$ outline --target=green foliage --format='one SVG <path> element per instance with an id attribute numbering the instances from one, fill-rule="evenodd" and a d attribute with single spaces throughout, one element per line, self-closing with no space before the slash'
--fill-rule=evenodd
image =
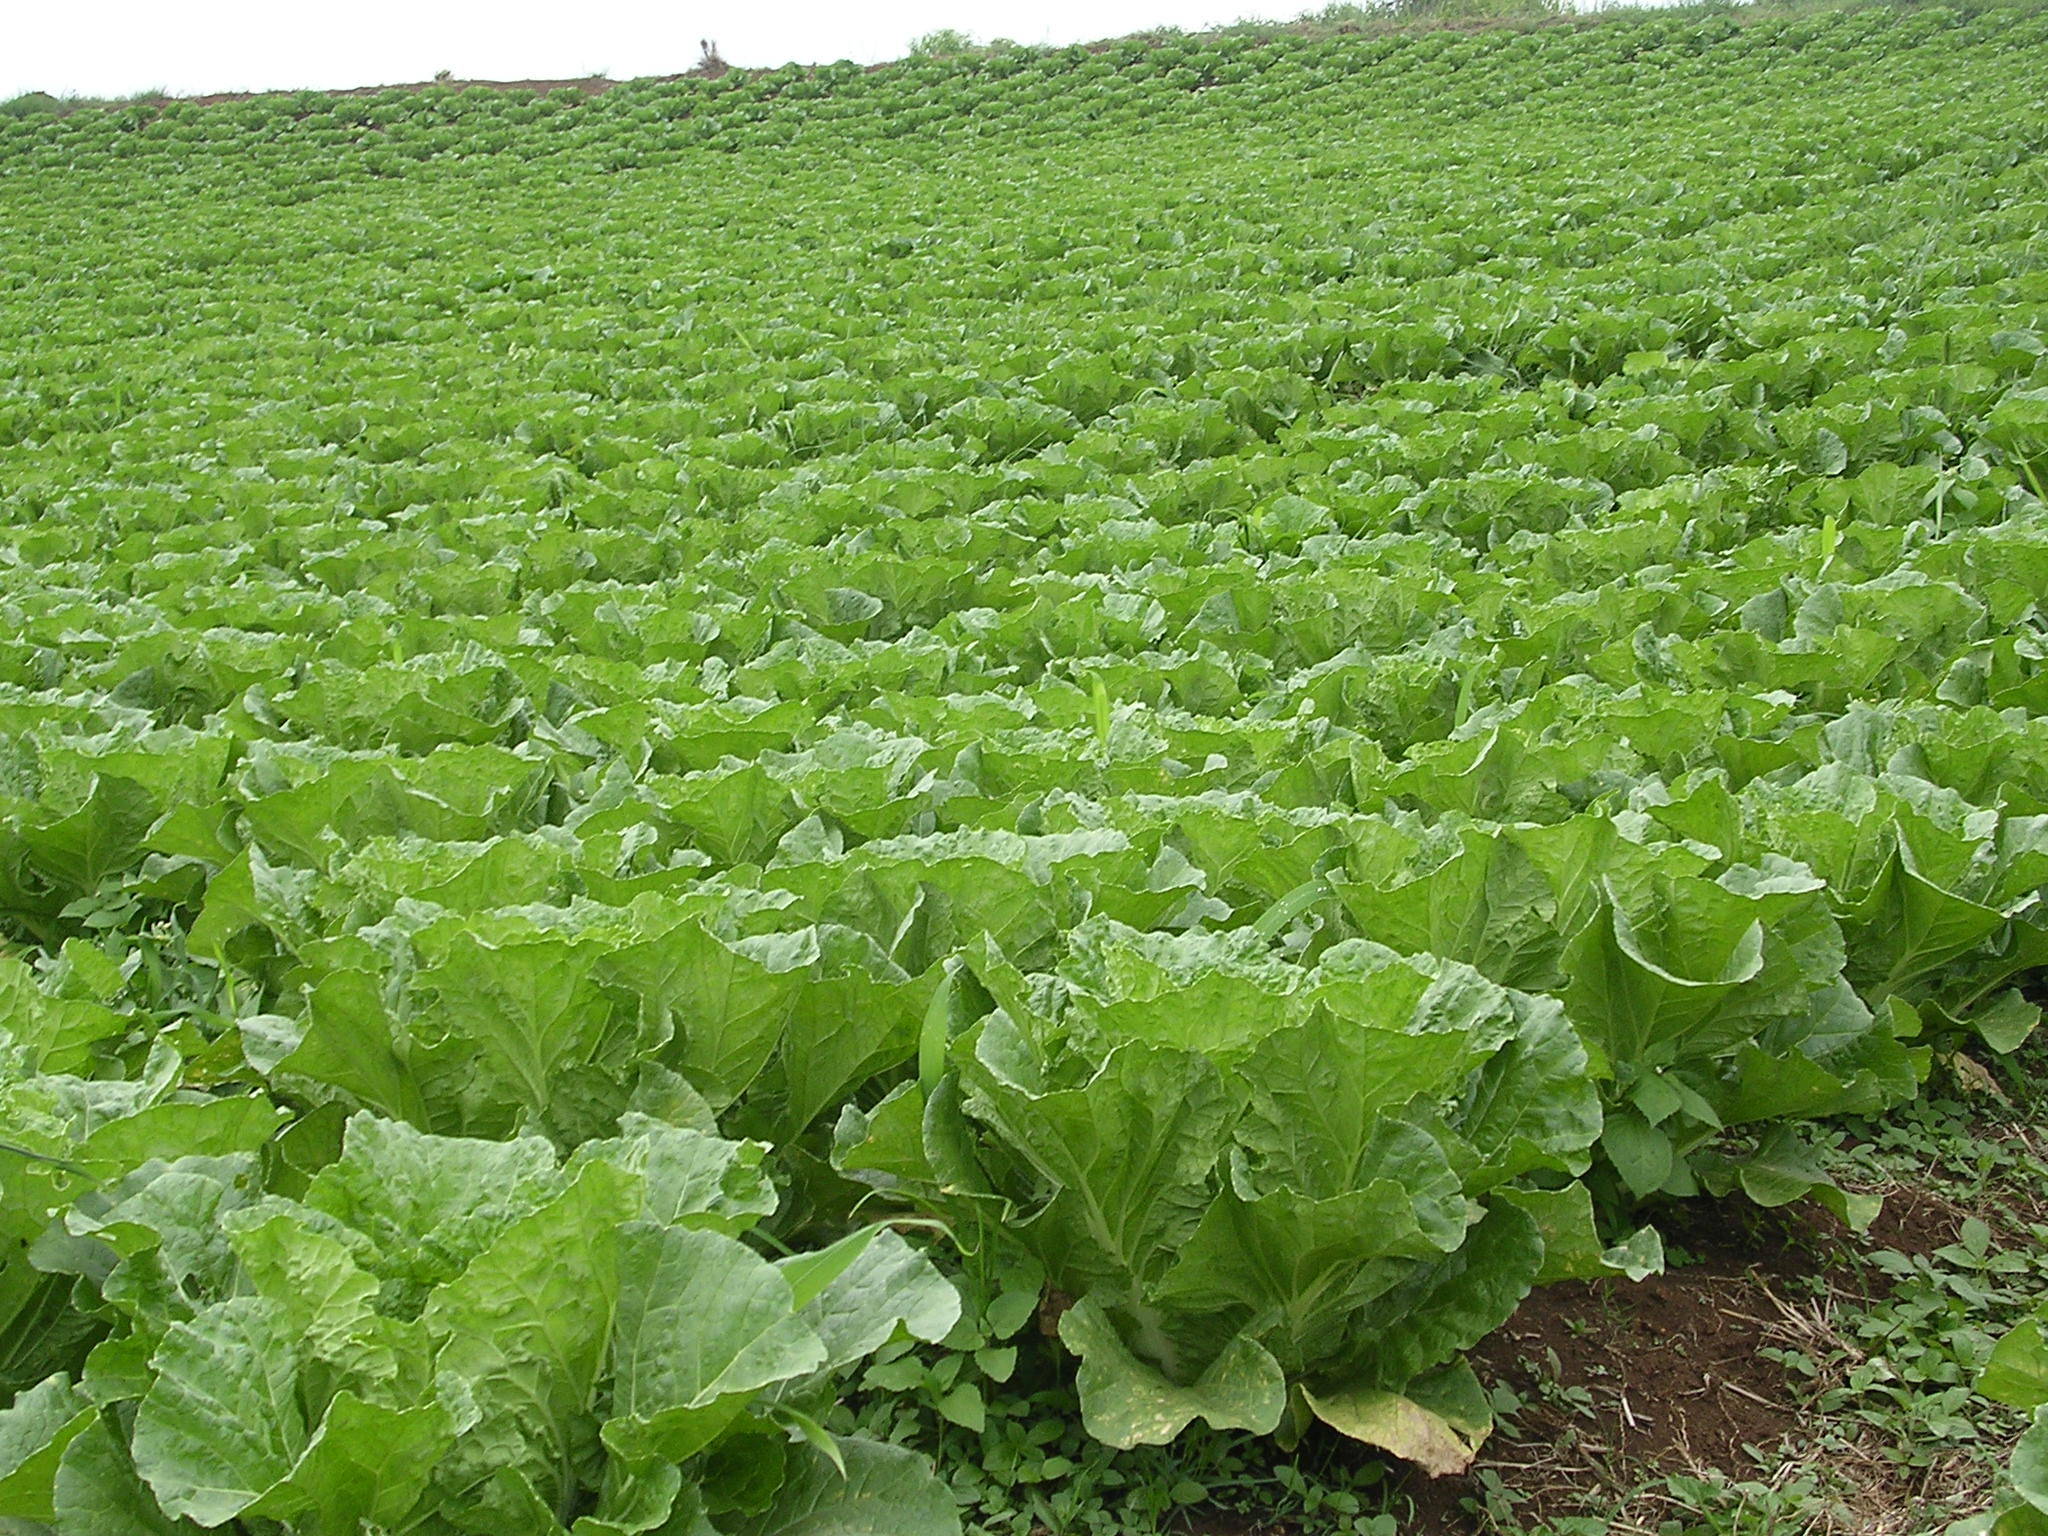
<path id="1" fill-rule="evenodd" d="M 971 37 L 957 29 L 943 28 L 923 34 L 912 40 L 909 46 L 909 57 L 935 59 L 952 57 L 973 51 L 977 46 Z"/>
<path id="2" fill-rule="evenodd" d="M 2044 1336 L 2044 1324 L 2048 1324 L 2048 1305 L 2044 1305 L 1997 1341 L 1976 1380 L 1977 1390 L 1988 1398 L 2032 1414 L 2032 1422 L 2015 1445 L 2009 1468 L 2010 1494 L 2000 1500 L 2001 1510 L 1987 1527 L 1992 1536 L 2023 1536 L 2037 1529 L 2048 1512 L 2048 1336 Z"/>
<path id="3" fill-rule="evenodd" d="M 34 114 L 58 112 L 63 105 L 59 99 L 46 92 L 38 91 L 29 91 L 0 102 L 0 115 L 12 117 L 26 117 Z"/>
<path id="4" fill-rule="evenodd" d="M 1854 1333 L 1866 1356 L 1823 1401 L 1823 1407 L 1848 1411 L 1897 1440 L 1893 1453 L 1910 1466 L 1924 1465 L 1948 1443 L 1979 1437 L 1970 1408 L 1973 1391 L 2023 1409 L 2038 1406 L 2022 1388 L 2033 1368 L 2026 1353 L 2032 1323 L 2025 1323 L 1995 1346 L 1999 1325 L 2039 1295 L 2048 1278 L 2048 1228 L 2036 1227 L 2017 1247 L 1996 1246 L 1986 1225 L 1974 1216 L 1963 1221 L 1959 1240 L 1923 1257 L 1878 1251 L 1873 1263 L 1889 1280 L 1889 1295 L 1856 1321 Z"/>
<path id="5" fill-rule="evenodd" d="M 1492 1407 L 1462 1356 L 1537 1284 L 1659 1265 L 1642 1213 L 1703 1191 L 1872 1216 L 1857 1179 L 1931 1073 L 2025 1088 L 2048 948 L 2048 507 L 2036 99 L 2048 28 L 2038 8 L 1795 8 L 1489 27 L 1311 22 L 1042 50 L 927 37 L 913 58 L 534 94 L 454 88 L 0 114 L 1 266 L 34 300 L 0 312 L 0 1253 L 0 1516 L 57 1529 L 749 1533 L 953 1529 L 955 1506 L 905 1445 L 985 1458 L 968 1500 L 991 1524 L 1079 1527 L 1121 1485 L 1147 1520 L 1226 1495 L 1377 1530 L 1360 1488 L 1248 1449 L 1222 1426 L 1305 1447 L 1340 1434 L 1441 1472 L 1470 1459 Z M 2027 1378 L 2021 1282 L 1997 1244 L 1966 1242 L 1894 1277 L 1909 1380 L 1854 1381 L 1841 1407 L 1958 1436 L 1977 1371 L 2000 1392 Z"/>
<path id="6" fill-rule="evenodd" d="M 1503 1187 L 1533 1173 L 1566 1177 L 1582 1169 L 1599 1121 L 1583 1050 L 1555 1006 L 1492 986 L 1462 966 L 1409 962 L 1358 940 L 1331 948 L 1304 974 L 1247 946 L 1202 936 L 1152 937 L 1092 920 L 1072 932 L 1066 970 L 1033 997 L 991 944 L 969 957 L 978 981 L 1005 1005 L 955 1039 L 951 1072 L 896 1090 L 870 1113 L 848 1108 L 837 1127 L 836 1164 L 963 1224 L 991 1206 L 1015 1213 L 996 1237 L 1019 1243 L 1072 1305 L 1059 1320 L 1059 1336 L 1080 1359 L 1080 1404 L 1090 1431 L 1114 1446 L 1167 1442 L 1192 1422 L 1297 1436 L 1308 1415 L 1440 1470 L 1460 1470 L 1487 1426 L 1486 1412 L 1437 1411 L 1433 1374 L 1504 1319 L 1547 1266 L 1544 1224 L 1555 1200 Z M 1550 1218 L 1557 1240 L 1552 1276 L 1605 1272 L 1586 1206 Z"/>
<path id="7" fill-rule="evenodd" d="M 914 1337 L 939 1338 L 959 1314 L 953 1290 L 895 1234 L 866 1227 L 820 1253 L 768 1262 L 737 1239 L 775 1206 L 752 1148 L 631 1114 L 620 1137 L 587 1143 L 564 1165 L 542 1141 L 443 1140 L 362 1113 L 349 1121 L 339 1154 L 294 1199 L 261 1192 L 256 1157 L 186 1155 L 145 1164 L 107 1195 L 80 1200 L 39 1256 L 43 1268 L 98 1283 L 106 1327 L 75 1386 L 60 1372 L 20 1396 L 0 1426 L 0 1444 L 15 1444 L 18 1510 L 65 1524 L 141 1479 L 168 1520 L 207 1527 L 258 1515 L 332 1532 L 374 1525 L 456 1531 L 483 1517 L 496 1529 L 609 1531 L 631 1518 L 642 1528 L 731 1509 L 762 1513 L 764 1533 L 831 1518 L 857 1524 L 868 1500 L 902 1501 L 904 1529 L 956 1530 L 951 1502 L 906 1456 L 875 1446 L 839 1445 L 815 1426 L 832 1378 L 906 1326 Z M 102 1465 L 98 1410 L 133 1402 L 132 1467 Z"/>

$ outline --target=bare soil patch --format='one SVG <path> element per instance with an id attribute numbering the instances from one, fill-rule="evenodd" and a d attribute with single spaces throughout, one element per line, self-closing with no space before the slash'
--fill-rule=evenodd
<path id="1" fill-rule="evenodd" d="M 1506 1488 L 1523 1523 L 1588 1512 L 1589 1495 L 1612 1511 L 1612 1530 L 1655 1530 L 1659 1519 L 1679 1512 L 1660 1488 L 1668 1474 L 1718 1474 L 1765 1481 L 1811 1456 L 1811 1436 L 1800 1402 L 1802 1390 L 1765 1351 L 1793 1347 L 1822 1351 L 1834 1338 L 1821 1279 L 1844 1269 L 1851 1253 L 1883 1248 L 1921 1256 L 1955 1240 L 1964 1212 L 1938 1196 L 1894 1190 L 1868 1234 L 1854 1235 L 1829 1213 L 1811 1205 L 1767 1212 L 1733 1199 L 1670 1211 L 1659 1219 L 1670 1246 L 1688 1262 L 1639 1283 L 1616 1280 L 1555 1285 L 1533 1292 L 1510 1322 L 1473 1352 L 1481 1378 L 1510 1387 L 1527 1405 L 1464 1479 L 1409 1479 L 1417 1536 L 1467 1536 L 1483 1528 L 1466 1504 L 1484 1502 L 1484 1474 Z"/>

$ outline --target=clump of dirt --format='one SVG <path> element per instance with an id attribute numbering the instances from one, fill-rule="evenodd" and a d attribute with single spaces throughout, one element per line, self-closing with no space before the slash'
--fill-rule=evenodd
<path id="1" fill-rule="evenodd" d="M 1484 1375 L 1507 1384 L 1536 1407 L 1520 1427 L 1523 1438 L 1555 1438 L 1592 1457 L 1644 1470 L 1745 1469 L 1795 1428 L 1797 1415 L 1778 1365 L 1758 1353 L 1782 1318 L 1770 1313 L 1785 1304 L 1761 1273 L 1701 1268 L 1649 1278 L 1622 1295 L 1614 1282 L 1565 1284 L 1536 1293 L 1509 1324 L 1477 1351 Z"/>

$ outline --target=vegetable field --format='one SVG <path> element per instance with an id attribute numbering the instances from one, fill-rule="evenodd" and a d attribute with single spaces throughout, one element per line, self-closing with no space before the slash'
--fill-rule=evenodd
<path id="1" fill-rule="evenodd" d="M 1778 16 L 1704 10 L 1475 31 L 1273 29 L 617 85 L 591 97 L 445 88 L 0 117 L 0 1402 L 0 1527 L 83 1536 L 228 1530 L 251 1536 L 948 1536 L 998 1525 L 943 1468 L 994 1465 L 1064 1432 L 1121 1449 L 1228 1431 L 1460 1474 L 1488 1437 L 1495 1398 L 1465 1357 L 1538 1287 L 1660 1270 L 1660 1221 L 1705 1202 L 1820 1206 L 1857 1231 L 1878 1203 L 1839 1163 L 1840 1117 L 1883 1118 L 1950 1078 L 2025 1092 L 2048 922 L 2048 12 L 1874 6 Z M 2029 1413 L 2048 1398 L 2047 1314 L 2005 1336 L 1974 1389 Z M 2040 1418 L 1979 1530 L 2048 1530 L 2048 1417 Z"/>

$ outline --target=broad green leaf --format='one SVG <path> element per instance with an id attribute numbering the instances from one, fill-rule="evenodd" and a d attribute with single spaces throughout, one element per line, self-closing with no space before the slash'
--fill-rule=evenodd
<path id="1" fill-rule="evenodd" d="M 986 1403 L 978 1386 L 970 1381 L 960 1382 L 938 1399 L 934 1406 L 942 1418 L 979 1435 L 986 1426 Z"/>
<path id="2" fill-rule="evenodd" d="M 998 1014 L 982 1029 L 971 1051 L 958 1053 L 969 1113 L 986 1124 L 1008 1150 L 1037 1172 L 1051 1188 L 1048 1209 L 1038 1217 L 1065 1247 L 1059 1261 L 1071 1277 L 1102 1274 L 1145 1276 L 1161 1270 L 1200 1219 L 1210 1197 L 1206 1177 L 1222 1149 L 1218 1141 L 1231 1113 L 1216 1067 L 1199 1054 L 1128 1044 L 1116 1048 L 1085 1086 L 1048 1092 L 1033 1091 L 1028 1047 L 1014 1025 Z"/>
<path id="3" fill-rule="evenodd" d="M 1489 1198 L 1518 1208 L 1534 1221 L 1544 1243 L 1543 1266 L 1533 1282 L 1539 1286 L 1565 1280 L 1583 1280 L 1622 1274 L 1637 1282 L 1664 1269 L 1662 1240 L 1654 1227 L 1641 1227 L 1621 1244 L 1605 1246 L 1597 1235 L 1590 1194 L 1584 1185 L 1576 1182 L 1561 1189 L 1544 1191 L 1509 1189 L 1496 1190 Z"/>
<path id="4" fill-rule="evenodd" d="M 1215 1428 L 1269 1432 L 1279 1423 L 1286 1401 L 1286 1380 L 1278 1363 L 1252 1338 L 1237 1333 L 1190 1385 L 1179 1385 L 1135 1356 L 1124 1343 L 1110 1315 L 1091 1297 L 1084 1297 L 1060 1315 L 1060 1339 L 1081 1358 L 1078 1385 L 1085 1425 L 1092 1436 L 1118 1448 L 1168 1443 L 1197 1416 Z"/>
<path id="5" fill-rule="evenodd" d="M 1389 1155 L 1383 1141 L 1390 1128 L 1383 1115 L 1419 1095 L 1440 1093 L 1474 1064 L 1479 1055 L 1458 1035 L 1360 1027 L 1326 1011 L 1308 1023 L 1266 1035 L 1242 1064 L 1249 1106 L 1235 1133 L 1253 1155 L 1250 1175 L 1259 1189 L 1282 1185 L 1314 1198 L 1339 1195 L 1381 1176 L 1377 1164 Z"/>
<path id="6" fill-rule="evenodd" d="M 378 1255 L 375 1271 L 385 1281 L 387 1308 L 403 1316 L 415 1316 L 432 1288 L 455 1277 L 507 1227 L 557 1195 L 564 1183 L 552 1147 L 536 1136 L 500 1143 L 469 1138 L 429 1136 L 405 1124 L 360 1113 L 348 1121 L 342 1157 L 315 1175 L 308 1188 L 304 1203 L 365 1235 Z"/>
<path id="7" fill-rule="evenodd" d="M 2048 1515 L 2048 1404 L 2035 1409 L 2032 1425 L 2022 1436 L 2013 1453 L 2010 1470 L 2013 1487 L 2034 1510 Z"/>
<path id="8" fill-rule="evenodd" d="M 2048 1536 L 2048 1515 L 2031 1504 L 2021 1502 L 1993 1517 L 1987 1515 L 1982 1530 L 1989 1536 Z M 1975 1531 L 1969 1523 L 1950 1528 L 1960 1536 L 1975 1536 Z"/>
<path id="9" fill-rule="evenodd" d="M 901 1448 L 856 1439 L 841 1442 L 845 1465 L 844 1475 L 823 1455 L 808 1448 L 793 1459 L 792 1470 L 767 1512 L 736 1527 L 736 1536 L 958 1536 L 961 1521 L 952 1494 L 934 1474 L 927 1459 Z"/>
<path id="10" fill-rule="evenodd" d="M 833 1131 L 832 1166 L 851 1177 L 887 1188 L 903 1182 L 919 1183 L 936 1181 L 924 1142 L 925 1093 L 917 1082 L 899 1084 L 869 1111 L 852 1102 L 843 1106 Z"/>
<path id="11" fill-rule="evenodd" d="M 75 1161 L 107 1178 L 114 1178 L 154 1158 L 221 1157 L 258 1150 L 273 1137 L 288 1117 L 288 1111 L 257 1095 L 183 1097 L 151 1105 L 106 1121 L 81 1140 L 75 1148 Z"/>
<path id="12" fill-rule="evenodd" d="M 583 1143 L 567 1165 L 572 1174 L 586 1161 L 601 1160 L 640 1176 L 644 1183 L 638 1218 L 659 1225 L 702 1226 L 736 1235 L 775 1210 L 778 1198 L 762 1162 L 768 1149 L 763 1143 L 732 1141 L 691 1129 L 672 1126 L 631 1110 L 620 1119 L 620 1137 Z"/>
<path id="13" fill-rule="evenodd" d="M 635 1210 L 638 1194 L 630 1177 L 605 1163 L 592 1162 L 554 1200 L 507 1226 L 464 1270 L 430 1295 L 420 1321 L 437 1342 L 436 1373 L 459 1380 L 479 1417 L 451 1457 L 435 1456 L 444 1479 L 476 1476 L 489 1469 L 511 1467 L 521 1472 L 544 1501 L 561 1507 L 573 1496 L 577 1473 L 598 1463 L 595 1407 L 619 1283 L 614 1229 Z"/>
<path id="14" fill-rule="evenodd" d="M 454 1424 L 440 1403 L 428 1403 L 402 1410 L 368 1404 L 345 1390 L 336 1395 L 288 1477 L 249 1508 L 248 1513 L 290 1520 L 309 1515 L 316 1530 L 339 1532 L 399 1525 L 422 1497 L 432 1474 L 455 1439 Z"/>
<path id="15" fill-rule="evenodd" d="M 564 1071 L 593 1061 L 612 1016 L 613 1001 L 589 979 L 597 955 L 590 947 L 554 940 L 495 943 L 458 931 L 415 981 L 434 1001 L 417 1003 L 408 1031 L 414 1040 L 465 1064 L 459 1076 L 443 1084 L 433 1107 L 446 1117 L 454 1106 L 457 1126 L 494 1125 L 498 1105 L 520 1107 L 545 1123 L 551 1113 Z"/>
<path id="16" fill-rule="evenodd" d="M 641 1448 L 679 1461 L 707 1443 L 752 1394 L 776 1382 L 809 1373 L 826 1363 L 827 1351 L 815 1330 L 796 1314 L 793 1290 L 775 1268 L 723 1234 L 633 1222 L 619 1229 L 619 1288 L 611 1351 L 613 1373 L 612 1419 L 605 1425 L 606 1444 L 629 1456 Z"/>
<path id="17" fill-rule="evenodd" d="M 1406 953 L 1434 953 L 1471 964 L 1488 976 L 1511 986 L 1544 986 L 1553 978 L 1562 942 L 1555 921 L 1557 902 L 1548 880 L 1515 839 L 1472 826 L 1463 832 L 1461 852 L 1425 874 L 1385 886 L 1363 881 L 1341 881 L 1336 887 L 1363 936 Z"/>
<path id="18" fill-rule="evenodd" d="M 5 1038 L 31 1054 L 23 1065 L 46 1075 L 71 1074 L 89 1071 L 93 1043 L 121 1033 L 127 1028 L 123 1017 L 112 1009 L 88 1000 L 50 996 L 38 985 L 34 972 L 17 960 L 0 958 L 0 1017 Z M 67 952 L 80 945 L 74 940 L 67 944 Z"/>
<path id="19" fill-rule="evenodd" d="M 53 1525 L 60 1536 L 187 1536 L 199 1528 L 188 1521 L 167 1516 L 147 1486 L 139 1479 L 126 1447 L 102 1421 L 89 1424 L 67 1447 L 55 1477 Z"/>
<path id="20" fill-rule="evenodd" d="M 1241 1189 L 1220 1193 L 1154 1293 L 1161 1300 L 1204 1310 L 1235 1305 L 1251 1307 L 1254 1317 L 1281 1316 L 1291 1331 L 1312 1338 L 1341 1325 L 1361 1283 L 1382 1288 L 1393 1282 L 1381 1260 L 1430 1260 L 1456 1248 L 1466 1236 L 1467 1202 L 1440 1148 L 1427 1133 L 1408 1125 L 1388 1121 L 1374 1138 L 1370 1165 L 1357 1188 L 1319 1201 L 1284 1188 L 1250 1199 Z"/>
<path id="21" fill-rule="evenodd" d="M 1610 1270 L 1637 1282 L 1665 1271 L 1665 1255 L 1661 1236 L 1655 1227 L 1643 1226 L 1622 1242 L 1606 1249 L 1601 1256 L 1602 1263 Z M 1852 1221 L 1853 1230 L 1863 1230 Z"/>
<path id="22" fill-rule="evenodd" d="M 1788 1126 L 1779 1126 L 1770 1131 L 1751 1155 L 1735 1160 L 1736 1174 L 1744 1193 L 1761 1206 L 1778 1206 L 1802 1197 L 1817 1187 L 1832 1183 L 1813 1150 Z"/>
<path id="23" fill-rule="evenodd" d="M 1609 1111 L 1605 1119 L 1600 1145 L 1631 1192 L 1640 1197 L 1646 1197 L 1662 1187 L 1672 1174 L 1677 1154 L 1668 1133 L 1650 1125 L 1632 1110 Z"/>
<path id="24" fill-rule="evenodd" d="M 228 1241 L 252 1290 L 281 1309 L 282 1317 L 315 1355 L 333 1359 L 358 1324 L 370 1316 L 380 1286 L 376 1278 L 362 1269 L 347 1245 L 333 1233 L 320 1231 L 296 1210 L 279 1204 L 239 1211 L 227 1224 Z"/>
<path id="25" fill-rule="evenodd" d="M 1198 1050 L 1220 1061 L 1248 1049 L 1269 1031 L 1303 1016 L 1307 1010 L 1296 996 L 1306 978 L 1299 968 L 1279 961 L 1253 929 L 1233 934 L 1139 932 L 1121 924 L 1090 919 L 1068 935 L 1061 973 L 1084 1000 L 1104 1038 L 1167 1048 Z"/>
<path id="26" fill-rule="evenodd" d="M 1712 1050 L 1718 1038 L 1713 1029 L 1744 988 L 1764 973 L 1766 931 L 1753 903 L 1703 879 L 1663 878 L 1640 900 L 1612 900 L 1604 916 L 1591 921 L 1569 948 L 1566 967 L 1570 980 L 1563 999 L 1572 1018 L 1591 1033 L 1610 1061 L 1666 1064 Z"/>
<path id="27" fill-rule="evenodd" d="M 758 764 L 728 761 L 727 765 L 661 781 L 659 792 L 662 811 L 689 829 L 697 842 L 723 866 L 764 858 L 783 834 L 802 817 L 787 786 Z"/>
<path id="28" fill-rule="evenodd" d="M 1977 1381 L 1977 1390 L 1987 1397 L 2013 1407 L 2031 1411 L 2048 1403 L 2048 1333 L 2041 1320 L 2029 1319 L 2021 1322 L 1997 1342 Z"/>
<path id="29" fill-rule="evenodd" d="M 642 1469 L 625 1469 L 617 1461 L 608 1462 L 596 1512 L 579 1517 L 570 1528 L 571 1536 L 638 1536 L 644 1532 L 678 1526 L 687 1533 L 694 1529 L 687 1522 L 693 1514 L 701 1522 L 695 1488 L 685 1491 L 681 1472 L 673 1463 L 659 1462 Z M 679 1495 L 689 1502 L 685 1511 L 676 1510 Z M 697 1524 L 694 1531 L 708 1530 L 708 1525 Z"/>
<path id="30" fill-rule="evenodd" d="M 171 1328 L 152 1362 L 157 1378 L 137 1412 L 132 1443 L 135 1466 L 167 1514 L 212 1527 L 237 1517 L 288 1476 L 307 1443 L 308 1431 L 298 1397 L 296 1342 L 280 1307 L 259 1297 L 236 1297 Z"/>
<path id="31" fill-rule="evenodd" d="M 871 938 L 849 929 L 832 924 L 821 929 L 819 972 L 797 995 L 780 1052 L 786 1088 L 785 1136 L 794 1137 L 851 1088 L 884 1069 L 912 1060 L 917 1050 L 919 1027 L 942 976 L 936 971 L 916 980 L 906 974 Z"/>
<path id="32" fill-rule="evenodd" d="M 849 1364 L 878 1349 L 901 1327 L 913 1338 L 932 1343 L 946 1336 L 960 1319 L 960 1295 L 926 1258 L 894 1231 L 881 1230 L 862 1246 L 852 1261 L 806 1298 L 807 1285 L 796 1289 L 803 1320 L 816 1332 L 826 1348 L 828 1369 Z M 777 1264 L 787 1278 L 797 1261 L 786 1259 Z"/>
<path id="33" fill-rule="evenodd" d="M 2026 1000 L 2018 990 L 2003 991 L 1989 1004 L 1973 1013 L 1969 1021 L 1991 1050 L 2002 1055 L 2009 1054 L 2023 1045 L 2041 1021 L 2041 1009 Z"/>
<path id="34" fill-rule="evenodd" d="M 684 1074 L 717 1108 L 729 1104 L 757 1077 L 780 1043 L 792 1007 L 821 951 L 813 929 L 743 938 L 729 943 L 694 922 L 685 922 L 665 932 L 606 956 L 596 973 L 639 995 L 643 1009 L 673 1021 L 674 1037 L 663 1058 Z"/>
<path id="35" fill-rule="evenodd" d="M 383 1115 L 424 1124 L 429 1114 L 418 1083 L 398 1059 L 382 979 L 360 970 L 343 970 L 330 973 L 308 988 L 303 1026 L 285 1054 L 275 1060 L 272 1070 L 303 1076 L 342 1090 L 356 1102 Z"/>
<path id="36" fill-rule="evenodd" d="M 1470 1348 L 1509 1318 L 1535 1282 L 1544 1262 L 1543 1239 L 1532 1217 L 1505 1204 L 1489 1211 L 1454 1254 L 1416 1270 L 1397 1285 L 1363 1307 L 1353 1325 L 1352 1364 L 1333 1358 L 1327 1368 L 1342 1378 L 1397 1389 Z"/>
<path id="37" fill-rule="evenodd" d="M 1837 1218 L 1851 1231 L 1860 1235 L 1866 1233 L 1882 1210 L 1883 1200 L 1881 1196 L 1842 1190 L 1831 1183 L 1815 1187 L 1810 1193 L 1813 1199 Z"/>
<path id="38" fill-rule="evenodd" d="M 159 815 L 159 808 L 146 788 L 130 779 L 114 775 L 96 775 L 84 803 L 65 817 L 23 830 L 32 865 L 59 887 L 77 896 L 96 891 L 103 879 L 139 857 L 144 837 Z"/>
<path id="39" fill-rule="evenodd" d="M 61 1373 L 18 1395 L 9 1407 L 0 1411 L 0 1515 L 46 1521 L 53 1519 L 52 1493 L 61 1460 L 72 1441 L 94 1424 L 98 1410 L 81 1396 Z"/>
<path id="40" fill-rule="evenodd" d="M 1480 1065 L 1464 1088 L 1453 1124 L 1464 1142 L 1482 1157 L 1482 1167 L 1467 1175 L 1467 1192 L 1476 1193 L 1539 1169 L 1561 1172 L 1581 1172 L 1604 1123 L 1586 1049 L 1573 1025 L 1550 999 L 1510 993 L 1505 1000 L 1518 1025 L 1516 1034 Z"/>

